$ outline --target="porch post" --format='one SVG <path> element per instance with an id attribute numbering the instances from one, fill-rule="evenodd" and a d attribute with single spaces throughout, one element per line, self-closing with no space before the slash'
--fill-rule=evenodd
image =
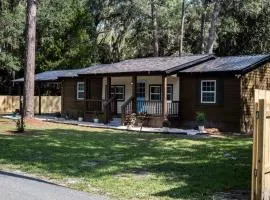
<path id="1" fill-rule="evenodd" d="M 107 86 L 106 90 L 107 88 L 106 95 L 106 96 L 107 101 L 110 97 L 111 89 L 111 77 L 109 76 L 107 76 Z"/>
<path id="2" fill-rule="evenodd" d="M 41 115 L 41 83 L 38 83 L 38 90 L 39 104 L 39 115 Z"/>
<path id="3" fill-rule="evenodd" d="M 85 108 L 85 112 L 88 111 L 88 105 L 87 101 L 88 97 L 88 80 L 85 76 L 84 81 L 84 96 Z"/>
<path id="4" fill-rule="evenodd" d="M 135 113 L 137 112 L 137 104 L 136 106 L 137 94 L 136 90 L 137 88 L 137 77 L 138 76 L 134 75 L 132 77 L 132 95 L 133 99 L 132 104 L 132 112 Z"/>
<path id="5" fill-rule="evenodd" d="M 167 76 L 163 75 L 162 78 L 162 115 L 165 121 L 166 119 L 167 121 Z"/>

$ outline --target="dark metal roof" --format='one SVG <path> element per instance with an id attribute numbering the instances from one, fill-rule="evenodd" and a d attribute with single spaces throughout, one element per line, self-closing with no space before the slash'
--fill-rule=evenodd
<path id="1" fill-rule="evenodd" d="M 172 72 L 176 73 L 179 69 L 183 69 L 208 60 L 216 58 L 212 55 L 189 55 L 191 56 L 175 57 L 166 57 L 144 58 L 127 60 L 116 63 L 110 64 L 100 64 L 91 66 L 87 68 L 70 70 L 62 70 L 50 71 L 39 73 L 35 75 L 35 81 L 39 82 L 46 81 L 56 81 L 60 78 L 74 77 L 78 77 L 80 75 L 84 75 L 89 74 L 96 75 L 96 74 L 100 75 L 115 74 L 136 73 L 140 73 L 144 72 L 147 73 L 156 72 L 160 74 L 163 72 L 172 73 Z M 14 82 L 23 82 L 24 78 L 14 80 Z"/>
<path id="2" fill-rule="evenodd" d="M 219 72 L 235 72 L 235 73 L 239 72 L 243 72 L 250 69 L 255 66 L 263 62 L 270 60 L 270 55 L 254 55 L 252 56 L 237 56 L 223 57 L 219 57 L 213 60 L 208 61 L 184 70 L 180 70 L 179 74 L 186 73 L 200 73 Z"/>
<path id="3" fill-rule="evenodd" d="M 46 81 L 55 81 L 59 79 L 61 77 L 77 77 L 78 75 L 78 73 L 83 72 L 83 71 L 88 69 L 89 68 L 85 68 L 83 69 L 65 70 L 45 71 L 47 72 L 45 72 L 39 73 L 35 75 L 35 81 L 39 82 Z M 14 82 L 23 82 L 24 80 L 24 78 L 21 78 L 14 80 Z"/>
<path id="4" fill-rule="evenodd" d="M 100 66 L 94 66 L 83 72 L 80 72 L 79 75 L 92 74 L 106 75 L 107 74 L 117 74 L 140 73 L 148 73 L 150 74 L 155 72 L 158 73 L 171 73 L 176 72 L 181 69 L 192 66 L 192 65 L 200 63 L 214 58 L 214 55 L 190 55 L 192 56 L 174 57 L 162 57 L 144 58 L 132 59 L 123 61 L 116 63 L 108 64 Z"/>

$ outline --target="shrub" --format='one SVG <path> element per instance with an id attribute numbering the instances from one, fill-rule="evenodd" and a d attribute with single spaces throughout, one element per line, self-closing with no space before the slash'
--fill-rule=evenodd
<path id="1" fill-rule="evenodd" d="M 168 120 L 164 120 L 162 124 L 163 127 L 170 127 L 171 126 L 171 122 Z"/>
<path id="2" fill-rule="evenodd" d="M 61 118 L 61 113 L 60 112 L 56 112 L 55 115 L 57 118 Z"/>
<path id="3" fill-rule="evenodd" d="M 136 122 L 137 117 L 136 114 L 137 113 L 133 113 L 131 114 L 127 114 L 125 117 L 125 119 L 124 124 L 128 126 L 134 126 Z"/>
<path id="4" fill-rule="evenodd" d="M 23 133 L 25 129 L 25 124 L 24 120 L 22 120 L 19 118 L 16 122 L 16 127 L 18 132 Z"/>
<path id="5" fill-rule="evenodd" d="M 201 112 L 196 112 L 196 121 L 198 125 L 204 125 L 204 124 L 206 120 L 206 118 L 205 113 Z"/>

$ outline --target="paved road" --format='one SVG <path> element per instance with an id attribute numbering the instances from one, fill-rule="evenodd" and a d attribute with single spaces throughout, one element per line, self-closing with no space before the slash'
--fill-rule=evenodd
<path id="1" fill-rule="evenodd" d="M 100 196 L 95 195 L 91 195 L 87 193 L 74 190 L 64 187 L 60 186 L 44 181 L 30 177 L 18 174 L 11 173 L 0 171 L 0 199 L 3 200 L 108 200 L 108 198 Z"/>

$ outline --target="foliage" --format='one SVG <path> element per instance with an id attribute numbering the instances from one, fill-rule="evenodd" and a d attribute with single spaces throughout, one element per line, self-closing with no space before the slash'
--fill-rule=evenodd
<path id="1" fill-rule="evenodd" d="M 171 126 L 171 122 L 168 120 L 164 120 L 162 124 L 163 127 L 170 127 Z"/>
<path id="2" fill-rule="evenodd" d="M 125 115 L 124 124 L 125 125 L 133 127 L 135 125 L 137 118 L 137 114 L 136 113 L 133 113 Z"/>
<path id="3" fill-rule="evenodd" d="M 55 124 L 46 124 L 42 126 L 29 126 L 27 131 L 31 131 L 31 135 L 1 135 L 7 131 L 13 129 L 12 125 L 0 118 L 0 150 L 1 154 L 0 165 L 1 170 L 17 170 L 52 180 L 56 180 L 56 183 L 66 183 L 68 179 L 76 180 L 69 184 L 70 187 L 88 192 L 101 193 L 107 195 L 113 199 L 135 199 L 147 200 L 198 199 L 202 200 L 213 199 L 214 192 L 227 192 L 231 190 L 244 189 L 249 190 L 251 181 L 251 162 L 252 138 L 244 137 L 235 137 L 211 138 L 191 137 L 175 135 L 153 134 L 129 134 L 125 131 L 120 131 Z M 229 154 L 238 159 L 231 159 L 223 155 Z"/>
<path id="4" fill-rule="evenodd" d="M 16 124 L 16 128 L 19 133 L 23 133 L 25 130 L 25 124 L 24 119 L 23 121 L 20 117 L 18 120 L 17 118 Z"/>
<path id="5" fill-rule="evenodd" d="M 206 121 L 206 117 L 205 113 L 201 112 L 196 112 L 196 121 L 198 124 L 199 125 L 204 125 L 204 124 Z"/>
<path id="6" fill-rule="evenodd" d="M 39 1 L 37 20 L 37 72 L 59 69 L 81 68 L 96 63 L 109 63 L 130 58 L 153 56 L 151 5 L 152 0 L 53 0 Z M 261 54 L 270 52 L 270 39 L 269 35 L 270 23 L 270 1 L 264 0 L 249 0 L 237 1 L 230 0 L 223 1 L 217 24 L 216 39 L 214 46 L 214 51 L 218 56 L 245 54 Z M 24 44 L 25 8 L 25 1 L 21 0 L 12 1 L 8 0 L 1 0 L 0 9 L 0 69 L 5 69 L 9 71 L 18 71 L 23 67 Z M 216 0 L 185 0 L 188 5 L 186 9 L 185 26 L 183 44 L 183 50 L 185 54 L 194 54 L 201 53 L 206 45 L 212 14 Z M 169 56 L 178 54 L 181 12 L 182 0 L 156 0 L 159 52 L 159 56 Z"/>

